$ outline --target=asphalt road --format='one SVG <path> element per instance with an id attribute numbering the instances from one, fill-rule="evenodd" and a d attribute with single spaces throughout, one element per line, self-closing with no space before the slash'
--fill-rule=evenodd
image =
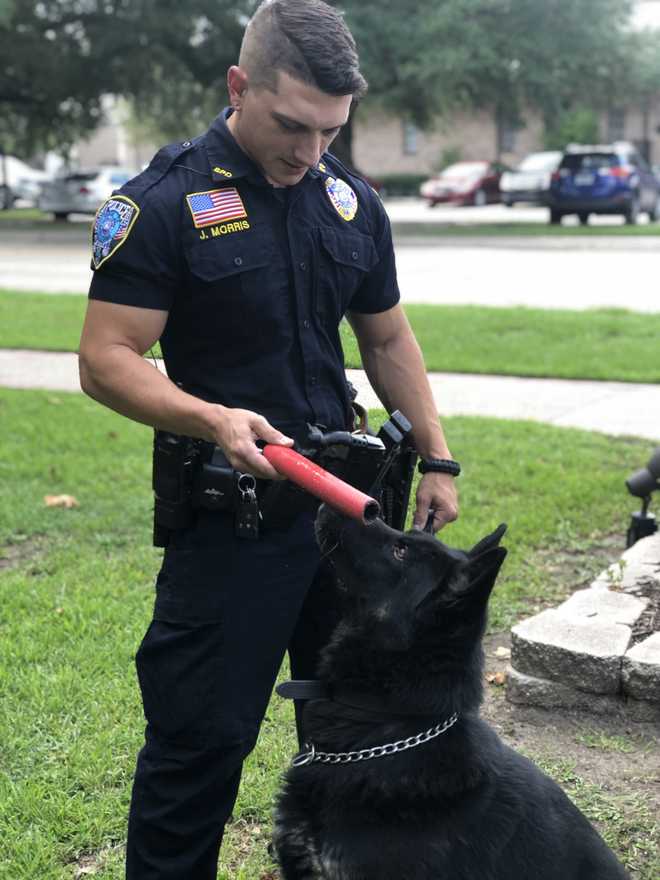
<path id="1" fill-rule="evenodd" d="M 660 264 L 658 239 L 647 237 L 606 238 L 508 237 L 396 237 L 398 276 L 404 302 L 505 306 L 516 305 L 577 309 L 597 307 L 618 307 L 647 312 L 660 312 L 660 297 L 657 292 Z M 0 230 L 0 288 L 54 292 L 86 292 L 90 278 L 88 237 L 89 219 L 65 226 L 54 224 L 38 231 Z M 475 223 L 504 222 L 544 222 L 547 210 L 524 207 L 509 209 L 499 206 L 466 209 L 448 208 L 429 209 L 420 202 L 399 200 L 385 203 L 393 223 L 420 223 L 451 222 L 469 226 Z M 600 218 L 594 221 L 606 226 L 620 223 L 619 218 Z"/>

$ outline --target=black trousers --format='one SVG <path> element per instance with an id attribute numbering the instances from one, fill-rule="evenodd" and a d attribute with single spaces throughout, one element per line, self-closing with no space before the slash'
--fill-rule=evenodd
<path id="1" fill-rule="evenodd" d="M 232 516 L 220 514 L 202 514 L 194 527 L 184 530 L 167 549 L 158 579 L 154 616 L 135 658 L 146 720 L 145 744 L 138 756 L 129 818 L 126 880 L 213 880 L 217 874 L 217 862 L 224 826 L 232 811 L 238 790 L 243 761 L 253 748 L 285 651 L 289 648 L 293 677 L 314 677 L 318 653 L 336 622 L 336 611 L 314 538 L 312 515 L 303 514 L 287 529 L 263 534 L 257 542 L 234 537 Z"/>

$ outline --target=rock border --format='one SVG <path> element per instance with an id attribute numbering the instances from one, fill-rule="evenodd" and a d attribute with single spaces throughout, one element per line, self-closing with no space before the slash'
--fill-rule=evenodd
<path id="1" fill-rule="evenodd" d="M 660 532 L 639 541 L 623 553 L 619 560 L 599 575 L 589 588 L 577 591 L 557 608 L 546 610 L 517 624 L 511 631 L 511 664 L 507 676 L 506 697 L 514 704 L 551 708 L 581 709 L 597 714 L 622 714 L 634 721 L 660 722 Z"/>

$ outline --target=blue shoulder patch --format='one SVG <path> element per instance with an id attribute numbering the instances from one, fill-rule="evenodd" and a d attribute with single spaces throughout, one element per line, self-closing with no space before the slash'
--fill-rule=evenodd
<path id="1" fill-rule="evenodd" d="M 126 240 L 140 212 L 140 208 L 129 198 L 123 195 L 113 195 L 99 209 L 94 220 L 92 232 L 92 261 L 95 269 L 99 268 Z"/>

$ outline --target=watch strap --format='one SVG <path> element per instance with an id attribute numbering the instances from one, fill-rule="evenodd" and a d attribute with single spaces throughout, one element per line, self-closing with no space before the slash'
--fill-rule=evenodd
<path id="1" fill-rule="evenodd" d="M 431 472 L 440 473 L 446 473 L 456 477 L 461 473 L 461 466 L 457 461 L 450 459 L 420 459 L 418 466 L 418 471 L 423 474 Z"/>

